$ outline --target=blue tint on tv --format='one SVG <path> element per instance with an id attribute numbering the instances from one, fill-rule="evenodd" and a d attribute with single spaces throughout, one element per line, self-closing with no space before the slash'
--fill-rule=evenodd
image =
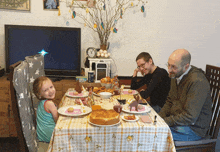
<path id="1" fill-rule="evenodd" d="M 5 25 L 5 39 L 6 61 L 6 71 L 9 72 L 9 66 L 21 60 L 24 60 L 26 56 L 31 56 L 37 54 L 43 50 L 48 53 L 44 55 L 45 67 L 45 71 L 46 75 L 56 77 L 74 77 L 80 75 L 81 65 L 80 66 L 81 60 L 81 28 L 52 27 L 44 26 L 34 26 L 12 25 Z"/>

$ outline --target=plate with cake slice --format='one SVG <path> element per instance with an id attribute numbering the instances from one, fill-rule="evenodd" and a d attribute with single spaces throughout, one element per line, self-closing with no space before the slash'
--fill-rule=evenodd
<path id="1" fill-rule="evenodd" d="M 89 107 L 85 106 L 80 106 L 80 105 L 78 106 L 68 106 L 62 107 L 58 109 L 58 113 L 62 115 L 69 116 L 80 116 L 88 114 L 93 110 Z"/>
<path id="2" fill-rule="evenodd" d="M 133 95 L 138 94 L 138 91 L 129 89 L 123 89 L 122 95 L 123 94 Z"/>
<path id="3" fill-rule="evenodd" d="M 131 122 L 135 122 L 139 120 L 139 117 L 134 115 L 125 115 L 120 117 L 125 121 Z"/>
<path id="4" fill-rule="evenodd" d="M 140 104 L 138 104 L 138 109 L 136 112 L 135 107 L 131 107 L 133 108 L 130 110 L 130 106 L 128 104 L 124 104 L 126 105 L 123 105 L 122 111 L 125 112 L 135 114 L 147 113 L 151 111 L 151 108 L 148 106 Z"/>
<path id="5" fill-rule="evenodd" d="M 67 91 L 65 95 L 69 97 L 80 98 L 88 97 L 89 92 L 85 91 L 87 92 L 83 92 L 79 93 L 75 91 L 68 91 L 68 93 Z"/>

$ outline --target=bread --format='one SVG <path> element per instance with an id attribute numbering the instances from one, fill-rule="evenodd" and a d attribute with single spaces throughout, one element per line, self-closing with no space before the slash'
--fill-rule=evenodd
<path id="1" fill-rule="evenodd" d="M 120 121 L 119 114 L 118 112 L 117 114 L 117 112 L 113 110 L 108 110 L 101 109 L 93 111 L 92 112 L 90 115 L 90 122 L 95 124 L 102 125 L 110 125 L 118 123 Z"/>
<path id="2" fill-rule="evenodd" d="M 73 112 L 75 110 L 73 109 L 75 108 L 71 107 L 66 110 L 69 112 Z"/>

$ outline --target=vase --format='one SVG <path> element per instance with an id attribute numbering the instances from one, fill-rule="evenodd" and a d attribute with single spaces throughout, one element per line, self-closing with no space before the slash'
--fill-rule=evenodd
<path id="1" fill-rule="evenodd" d="M 100 49 L 105 50 L 107 50 L 107 45 L 103 44 L 104 45 L 100 45 Z"/>

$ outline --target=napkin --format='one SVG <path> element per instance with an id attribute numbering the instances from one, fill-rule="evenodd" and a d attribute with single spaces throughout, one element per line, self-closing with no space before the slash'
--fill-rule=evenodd
<path id="1" fill-rule="evenodd" d="M 144 115 L 140 116 L 141 121 L 145 123 L 151 123 L 152 122 L 151 119 L 148 115 Z"/>

